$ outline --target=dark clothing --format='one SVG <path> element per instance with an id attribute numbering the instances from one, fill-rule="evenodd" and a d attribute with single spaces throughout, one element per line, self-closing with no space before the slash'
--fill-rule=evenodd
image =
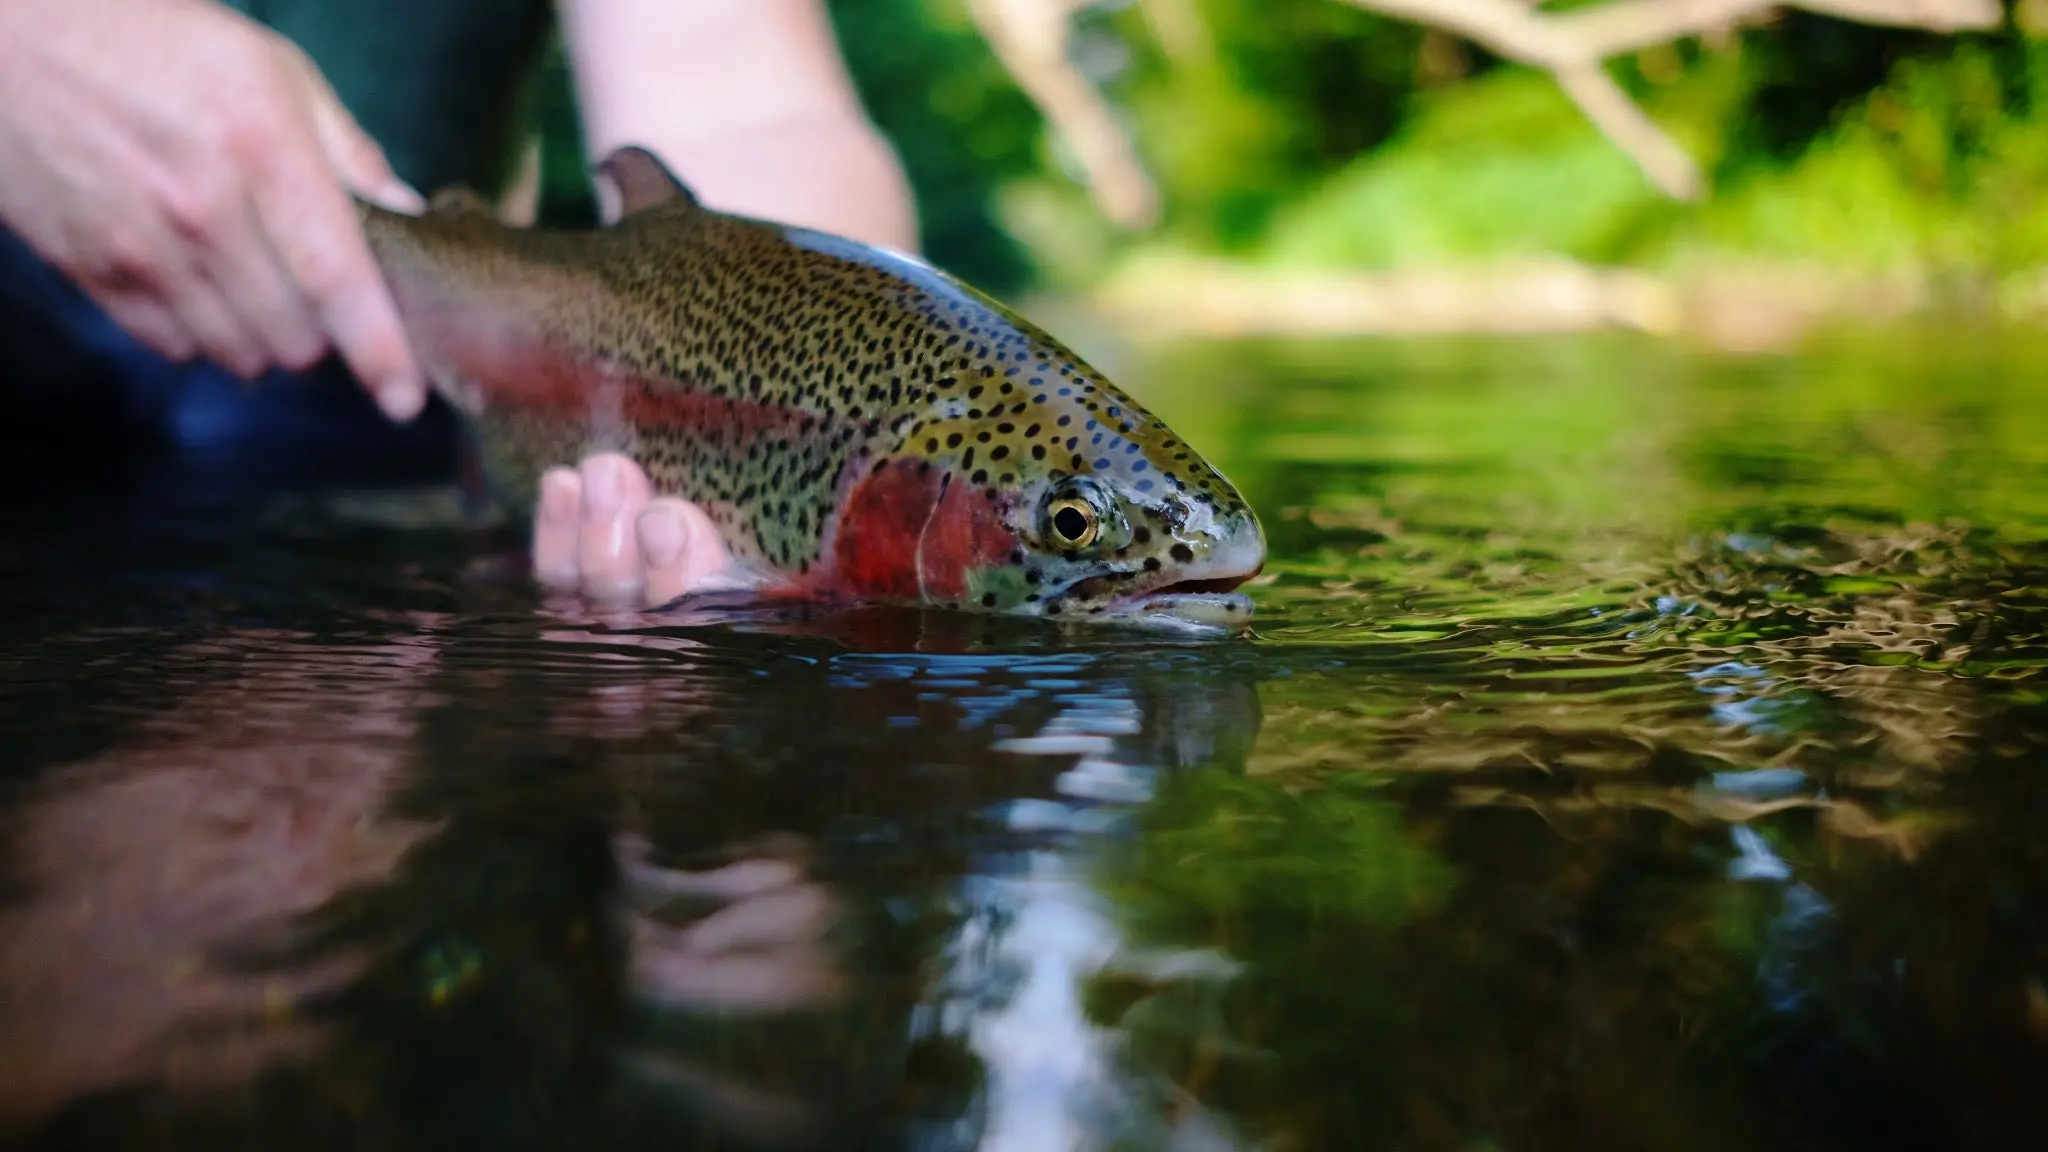
<path id="1" fill-rule="evenodd" d="M 401 178 L 428 195 L 448 184 L 462 182 L 492 194 L 502 188 L 531 120 L 531 86 L 552 25 L 552 6 L 535 0 L 225 0 L 230 5 L 277 30 L 306 50 L 366 131 L 382 145 Z"/>

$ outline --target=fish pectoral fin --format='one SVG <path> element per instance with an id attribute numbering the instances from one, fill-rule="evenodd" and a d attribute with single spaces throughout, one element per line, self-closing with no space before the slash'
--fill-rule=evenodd
<path id="1" fill-rule="evenodd" d="M 619 220 L 648 209 L 678 203 L 693 207 L 699 206 L 696 196 L 660 159 L 647 149 L 636 145 L 617 148 L 596 167 L 596 174 L 607 179 L 618 194 Z"/>

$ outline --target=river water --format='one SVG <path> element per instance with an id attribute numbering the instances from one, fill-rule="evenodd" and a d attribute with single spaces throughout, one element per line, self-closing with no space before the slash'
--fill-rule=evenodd
<path id="1" fill-rule="evenodd" d="M 45 462 L 9 465 L 0 574 L 0 1133 L 31 1148 L 1534 1149 L 2026 1149 L 2048 1142 L 2048 344 L 2026 333 L 1900 331 L 1825 336 L 1797 354 L 1725 356 L 1627 337 L 1188 345 L 1106 354 L 1108 368 L 1234 478 L 1263 516 L 1273 546 L 1252 634 L 1233 639 L 1039 627 L 897 611 L 773 614 L 738 606 L 608 615 L 533 593 L 496 536 L 440 525 L 415 496 L 272 484 L 196 451 L 54 483 Z"/>

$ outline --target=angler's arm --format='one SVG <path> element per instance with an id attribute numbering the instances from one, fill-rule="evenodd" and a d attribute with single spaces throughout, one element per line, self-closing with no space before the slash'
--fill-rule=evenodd
<path id="1" fill-rule="evenodd" d="M 711 207 L 818 228 L 901 250 L 918 249 L 914 199 L 897 154 L 866 116 L 839 50 L 822 0 L 557 0 L 593 160 L 625 144 L 639 144 L 657 152 Z"/>

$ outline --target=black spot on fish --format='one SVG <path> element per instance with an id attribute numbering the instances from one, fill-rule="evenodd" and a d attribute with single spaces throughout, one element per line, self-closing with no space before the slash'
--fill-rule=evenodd
<path id="1" fill-rule="evenodd" d="M 1175 543 L 1170 550 L 1171 557 L 1179 563 L 1191 563 L 1195 557 L 1192 551 L 1185 543 Z"/>

